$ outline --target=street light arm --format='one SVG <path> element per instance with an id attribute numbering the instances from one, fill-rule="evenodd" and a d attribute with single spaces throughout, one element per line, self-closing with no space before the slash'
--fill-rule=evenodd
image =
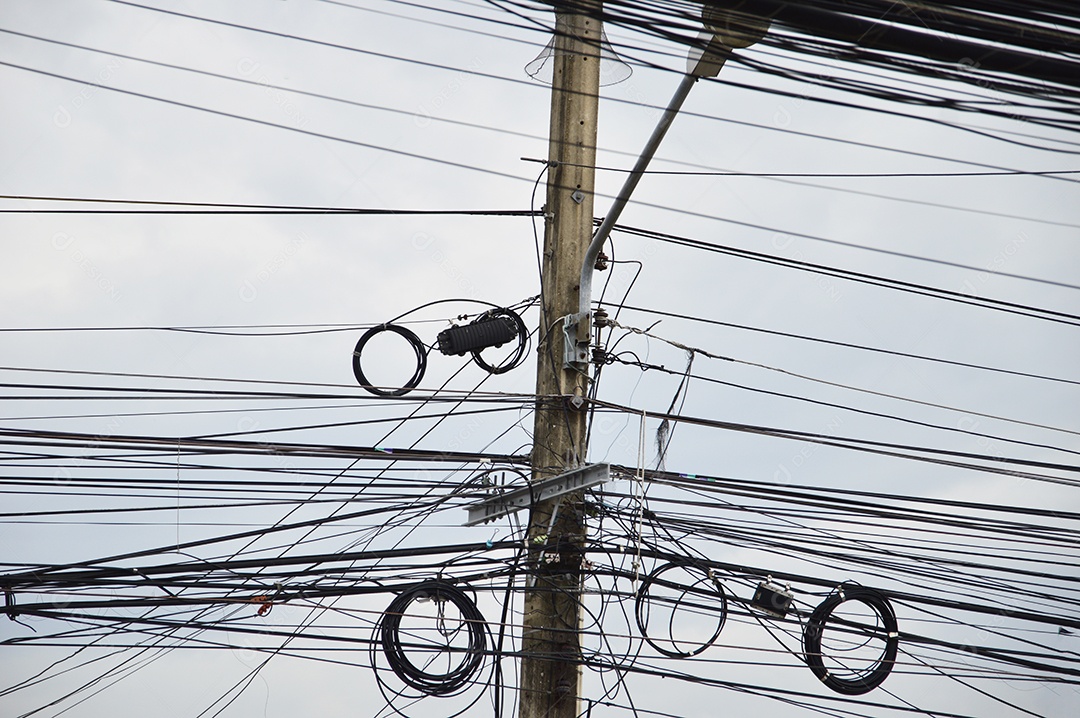
<path id="1" fill-rule="evenodd" d="M 587 320 L 590 311 L 592 278 L 597 257 L 612 228 L 618 220 L 629 199 L 693 86 L 698 79 L 696 75 L 688 73 L 683 78 L 675 93 L 653 131 L 644 149 L 624 182 L 604 220 L 594 234 L 586 251 L 581 271 L 578 321 Z"/>
<path id="2" fill-rule="evenodd" d="M 600 226 L 593 235 L 584 257 L 580 276 L 578 314 L 564 318 L 565 367 L 588 361 L 588 350 L 590 335 L 590 314 L 592 280 L 596 261 L 601 249 L 673 121 L 680 110 L 695 82 L 702 77 L 716 77 L 733 50 L 748 47 L 763 38 L 771 23 L 768 17 L 735 10 L 706 6 L 703 12 L 704 31 L 699 36 L 697 45 L 692 48 L 688 58 L 687 71 Z"/>

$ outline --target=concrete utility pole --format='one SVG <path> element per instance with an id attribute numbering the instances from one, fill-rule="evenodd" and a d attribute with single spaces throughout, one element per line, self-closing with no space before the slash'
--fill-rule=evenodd
<path id="1" fill-rule="evenodd" d="M 749 47 L 763 36 L 771 23 L 767 16 L 709 5 L 702 10 L 705 28 L 691 52 L 685 76 L 600 228 L 592 234 L 601 32 L 601 0 L 584 0 L 577 6 L 589 15 L 557 12 L 549 144 L 549 163 L 542 287 L 543 292 L 537 378 L 538 401 L 534 427 L 532 482 L 562 474 L 585 463 L 590 317 L 590 296 L 593 262 L 695 81 L 717 75 L 733 49 Z M 524 604 L 519 718 L 578 718 L 581 691 L 580 638 L 582 561 L 585 532 L 581 490 L 534 504 L 527 539 L 529 572 Z"/>
<path id="2" fill-rule="evenodd" d="M 543 293 L 536 392 L 540 397 L 566 397 L 537 402 L 532 459 L 533 481 L 555 476 L 581 464 L 586 458 L 586 416 L 583 403 L 570 399 L 587 395 L 587 363 L 564 369 L 563 317 L 578 313 L 580 270 L 592 232 L 601 39 L 600 2 L 596 0 L 589 15 L 557 12 L 554 48 L 547 193 L 542 286 Z M 538 503 L 533 509 L 528 533 L 530 570 L 524 602 L 519 708 L 519 718 L 574 718 L 579 715 L 581 550 L 585 532 L 581 508 L 581 491 Z"/>

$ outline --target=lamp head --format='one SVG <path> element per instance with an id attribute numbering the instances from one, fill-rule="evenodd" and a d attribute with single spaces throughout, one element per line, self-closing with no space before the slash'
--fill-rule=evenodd
<path id="1" fill-rule="evenodd" d="M 762 39 L 770 26 L 771 20 L 765 7 L 752 2 L 707 3 L 703 8 L 702 19 L 708 31 L 713 33 L 718 42 L 730 49 L 740 49 L 748 47 Z"/>
<path id="2" fill-rule="evenodd" d="M 716 77 L 732 50 L 746 48 L 762 39 L 770 26 L 769 8 L 766 3 L 714 0 L 703 7 L 702 18 L 706 30 L 699 34 L 699 40 L 705 48 L 693 47 L 688 58 L 688 73 L 697 77 Z"/>

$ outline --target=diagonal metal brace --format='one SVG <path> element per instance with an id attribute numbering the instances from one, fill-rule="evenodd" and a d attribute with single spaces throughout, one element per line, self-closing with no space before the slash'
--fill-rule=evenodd
<path id="1" fill-rule="evenodd" d="M 524 487 L 490 498 L 468 507 L 468 519 L 463 525 L 474 526 L 515 512 L 528 507 L 533 503 L 555 498 L 571 492 L 583 489 L 606 482 L 610 477 L 610 463 L 585 465 L 551 478 L 536 482 Z"/>

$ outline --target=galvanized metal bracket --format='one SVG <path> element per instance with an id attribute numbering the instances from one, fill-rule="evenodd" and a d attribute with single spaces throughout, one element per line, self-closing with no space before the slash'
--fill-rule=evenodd
<path id="1" fill-rule="evenodd" d="M 540 502 L 603 483 L 610 479 L 610 464 L 603 463 L 582 466 L 554 477 L 489 498 L 468 507 L 468 520 L 462 525 L 473 526 L 505 516 L 530 506 L 533 501 Z"/>
<path id="2" fill-rule="evenodd" d="M 585 315 L 575 314 L 568 315 L 563 318 L 563 337 L 564 359 L 563 368 L 568 369 L 589 361 L 589 341 L 587 337 L 584 341 L 579 340 L 580 324 L 583 318 L 587 321 L 590 316 L 586 313 Z"/>

